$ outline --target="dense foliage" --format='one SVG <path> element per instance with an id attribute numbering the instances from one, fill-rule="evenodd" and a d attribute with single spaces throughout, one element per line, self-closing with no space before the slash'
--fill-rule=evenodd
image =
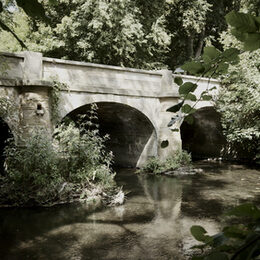
<path id="1" fill-rule="evenodd" d="M 91 0 L 86 1 L 80 0 L 63 0 L 55 4 L 56 1 L 40 1 L 44 9 L 40 13 L 45 12 L 48 22 L 39 15 L 30 19 L 21 12 L 16 11 L 12 13 L 6 11 L 8 5 L 4 5 L 4 10 L 2 14 L 8 16 L 8 25 L 30 50 L 43 52 L 47 56 L 107 64 L 141 68 L 159 68 L 167 66 L 173 70 L 189 58 L 200 56 L 203 46 L 209 42 L 218 47 L 219 46 L 218 37 L 228 27 L 224 21 L 224 15 L 238 6 L 237 1 L 223 0 L 219 1 L 213 0 L 157 0 L 150 2 L 142 0 L 116 0 L 112 1 L 104 0 L 97 1 Z M 20 44 L 5 44 L 10 38 L 7 33 L 1 33 L 0 44 L 2 50 L 13 51 L 21 50 Z M 32 10 L 27 10 L 26 15 Z"/>
<path id="2" fill-rule="evenodd" d="M 246 19 L 247 16 L 241 14 L 240 19 L 237 13 L 235 17 L 229 16 L 228 20 L 234 28 L 222 34 L 221 41 L 226 50 L 233 47 L 240 49 L 239 62 L 228 67 L 228 73 L 222 76 L 222 88 L 218 98 L 217 107 L 222 116 L 222 124 L 226 137 L 230 144 L 230 151 L 233 157 L 243 158 L 245 154 L 257 162 L 259 162 L 260 154 L 260 87 L 260 32 L 260 23 L 252 23 L 254 16 L 248 15 L 248 19 Z M 252 14 L 256 13 L 256 6 L 252 4 L 247 7 Z M 238 23 L 238 20 L 244 18 L 246 23 Z M 250 20 L 252 29 L 247 24 Z M 254 37 L 254 41 L 250 41 L 251 37 Z M 251 51 L 249 52 L 244 52 L 243 49 Z M 242 45 L 239 40 L 245 43 Z M 236 36 L 239 35 L 237 41 Z"/>
<path id="3" fill-rule="evenodd" d="M 75 127 L 75 123 L 63 124 L 56 128 L 53 141 L 42 129 L 32 134 L 23 146 L 17 146 L 14 142 L 10 142 L 6 148 L 5 153 L 6 160 L 5 164 L 6 168 L 6 172 L 5 176 L 1 176 L 0 183 L 1 188 L 0 197 L 0 204 L 15 205 L 48 205 L 83 200 L 87 200 L 92 196 L 107 196 L 114 193 L 116 189 L 114 180 L 114 175 L 110 167 L 112 160 L 112 154 L 104 152 L 104 143 L 107 137 L 101 138 L 97 129 L 91 129 L 86 128 L 87 121 L 84 120 Z"/>

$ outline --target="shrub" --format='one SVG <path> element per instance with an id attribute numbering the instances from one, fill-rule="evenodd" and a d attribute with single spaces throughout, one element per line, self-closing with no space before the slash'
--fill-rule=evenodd
<path id="1" fill-rule="evenodd" d="M 168 171 L 174 170 L 183 166 L 188 165 L 191 163 L 191 155 L 189 154 L 185 151 L 178 151 L 174 154 L 175 155 L 168 158 L 164 161 L 160 161 L 160 159 L 156 157 L 153 157 L 149 159 L 146 165 L 141 168 L 138 172 L 156 173 L 154 174 L 156 174 Z"/>
<path id="2" fill-rule="evenodd" d="M 0 194 L 0 203 L 7 202 L 18 205 L 31 204 L 36 204 L 45 205 L 51 203 L 58 202 L 61 198 L 66 201 L 71 201 L 71 197 L 76 200 L 82 198 L 82 192 L 86 193 L 86 188 L 92 188 L 98 185 L 101 190 L 111 190 L 115 188 L 114 175 L 110 168 L 112 161 L 112 153 L 106 153 L 104 144 L 108 137 L 100 137 L 98 129 L 88 129 L 86 126 L 87 123 L 82 121 L 77 125 L 72 122 L 66 124 L 63 123 L 55 129 L 54 136 L 52 140 L 44 130 L 37 130 L 26 141 L 24 146 L 16 146 L 13 141 L 10 141 L 5 150 L 6 161 L 5 162 L 7 175 L 0 180 L 1 191 Z"/>

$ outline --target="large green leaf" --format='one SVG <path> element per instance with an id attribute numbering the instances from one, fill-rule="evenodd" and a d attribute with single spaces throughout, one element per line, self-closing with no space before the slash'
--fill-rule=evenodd
<path id="1" fill-rule="evenodd" d="M 181 77 L 175 77 L 174 80 L 175 83 L 179 86 L 183 84 L 183 81 Z"/>
<path id="2" fill-rule="evenodd" d="M 218 65 L 218 66 L 216 70 L 216 74 L 219 74 L 217 75 L 222 74 L 226 74 L 228 70 L 229 64 L 227 63 L 223 63 L 223 62 L 219 64 Z"/>
<path id="3" fill-rule="evenodd" d="M 212 96 L 210 95 L 202 95 L 201 97 L 203 101 L 208 101 L 212 100 Z"/>
<path id="4" fill-rule="evenodd" d="M 195 102 L 196 100 L 197 102 L 197 97 L 193 94 L 192 93 L 188 93 L 187 97 L 186 95 L 186 100 L 190 100 Z"/>
<path id="5" fill-rule="evenodd" d="M 230 215 L 232 215 L 240 217 L 249 217 L 255 219 L 260 219 L 260 210 L 254 205 L 250 203 L 246 203 L 248 204 L 243 204 L 236 207 L 232 209 L 228 212 L 225 214 Z"/>
<path id="6" fill-rule="evenodd" d="M 197 109 L 192 108 L 190 105 L 186 104 L 181 108 L 181 111 L 186 114 L 191 114 L 197 111 L 195 110 Z"/>
<path id="7" fill-rule="evenodd" d="M 211 238 L 207 235 L 205 235 L 207 232 L 203 227 L 198 225 L 195 225 L 191 227 L 190 230 L 191 233 L 195 239 L 201 242 L 207 243 L 210 239 Z"/>
<path id="8" fill-rule="evenodd" d="M 239 55 L 240 51 L 238 49 L 234 48 L 228 48 L 230 49 L 226 49 L 222 54 L 221 57 L 222 61 L 229 62 L 233 64 L 233 65 L 238 63 L 239 61 Z"/>
<path id="9" fill-rule="evenodd" d="M 179 103 L 171 107 L 166 110 L 167 112 L 171 112 L 175 113 L 179 111 L 184 103 L 184 100 Z"/>
<path id="10" fill-rule="evenodd" d="M 256 50 L 260 48 L 260 33 L 249 33 L 247 36 L 246 40 L 244 42 L 244 50 L 248 51 L 252 51 Z"/>
<path id="11" fill-rule="evenodd" d="M 198 85 L 191 82 L 185 82 L 184 84 L 180 86 L 179 90 L 179 94 L 181 95 L 185 95 L 196 90 L 197 86 Z"/>
<path id="12" fill-rule="evenodd" d="M 204 69 L 203 65 L 199 62 L 191 61 L 193 62 L 188 62 L 186 63 L 182 66 L 180 67 L 184 70 L 192 74 L 198 74 L 203 72 L 204 70 Z"/>
<path id="13" fill-rule="evenodd" d="M 232 11 L 225 16 L 227 23 L 234 27 L 241 32 L 246 32 L 253 33 L 257 31 L 258 29 L 255 20 L 253 16 L 249 14 L 234 12 L 236 11 Z"/>
<path id="14" fill-rule="evenodd" d="M 207 63 L 212 62 L 210 61 L 215 60 L 220 56 L 221 52 L 219 50 L 212 46 L 208 47 L 205 47 L 203 51 L 203 60 Z"/>

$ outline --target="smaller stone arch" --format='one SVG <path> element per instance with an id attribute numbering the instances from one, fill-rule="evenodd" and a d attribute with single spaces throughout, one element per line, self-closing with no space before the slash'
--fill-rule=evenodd
<path id="1" fill-rule="evenodd" d="M 98 107 L 97 114 L 98 112 L 98 122 L 100 126 L 100 131 L 101 135 L 109 134 L 110 138 L 107 142 L 107 149 L 112 151 L 114 155 L 114 161 L 116 166 L 127 167 L 140 167 L 146 162 L 149 157 L 157 155 L 157 135 L 156 130 L 153 124 L 145 114 L 133 107 L 123 103 L 103 101 L 104 102 L 95 102 Z M 84 114 L 90 110 L 91 104 L 86 104 L 71 111 L 67 116 L 75 120 L 76 116 L 80 114 Z"/>
<path id="2" fill-rule="evenodd" d="M 182 146 L 184 150 L 186 150 L 192 154 L 192 158 L 195 159 L 218 158 L 222 156 L 222 153 L 226 144 L 226 140 L 224 136 L 222 131 L 221 120 L 220 114 L 216 111 L 214 107 L 209 106 L 198 109 L 193 115 L 195 120 L 193 124 L 191 125 L 184 121 L 181 126 L 181 132 Z"/>

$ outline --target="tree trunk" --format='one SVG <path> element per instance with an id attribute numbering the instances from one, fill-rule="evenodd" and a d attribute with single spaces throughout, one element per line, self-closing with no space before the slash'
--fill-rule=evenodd
<path id="1" fill-rule="evenodd" d="M 189 58 L 193 58 L 194 54 L 194 35 L 192 32 L 189 36 L 188 41 L 188 50 Z"/>
<path id="2" fill-rule="evenodd" d="M 200 35 L 200 37 L 198 45 L 195 56 L 195 58 L 199 58 L 197 57 L 201 56 L 202 51 L 205 37 L 205 30 L 203 30 Z"/>

